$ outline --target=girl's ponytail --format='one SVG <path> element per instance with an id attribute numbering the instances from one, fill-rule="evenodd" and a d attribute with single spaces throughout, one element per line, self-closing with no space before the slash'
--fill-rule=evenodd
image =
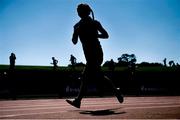
<path id="1" fill-rule="evenodd" d="M 94 13 L 92 9 L 91 10 L 92 17 L 93 21 L 95 18 L 94 17 Z"/>

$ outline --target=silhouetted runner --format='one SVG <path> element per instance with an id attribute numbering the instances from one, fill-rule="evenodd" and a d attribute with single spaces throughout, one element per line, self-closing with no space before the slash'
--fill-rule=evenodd
<path id="1" fill-rule="evenodd" d="M 52 57 L 53 62 L 50 64 L 53 64 L 53 69 L 56 70 L 58 66 L 57 67 L 58 62 L 59 61 L 54 58 L 56 57 Z"/>
<path id="2" fill-rule="evenodd" d="M 73 100 L 66 100 L 68 103 L 75 107 L 80 108 L 81 102 L 82 99 L 86 90 L 87 85 L 87 81 L 94 79 L 97 80 L 103 79 L 107 80 L 110 84 L 110 86 L 112 89 L 119 102 L 122 103 L 123 101 L 123 97 L 120 91 L 120 89 L 116 88 L 110 79 L 103 75 L 102 71 L 101 70 L 101 65 L 103 61 L 103 53 L 102 48 L 98 39 L 98 38 L 102 38 L 106 39 L 109 37 L 107 32 L 106 31 L 97 20 L 94 20 L 94 16 L 93 12 L 89 6 L 90 5 L 84 4 L 79 4 L 77 8 L 77 10 L 78 14 L 81 19 L 74 27 L 74 31 L 72 39 L 72 41 L 75 45 L 78 41 L 78 37 L 79 38 L 82 44 L 83 49 L 86 60 L 86 66 L 83 72 L 83 74 L 81 80 L 81 84 L 80 91 L 77 97 Z M 90 15 L 91 12 L 92 14 L 92 18 L 88 15 Z"/>
<path id="3" fill-rule="evenodd" d="M 73 67 L 76 63 L 76 57 L 74 57 L 71 53 L 70 60 L 71 64 Z"/>

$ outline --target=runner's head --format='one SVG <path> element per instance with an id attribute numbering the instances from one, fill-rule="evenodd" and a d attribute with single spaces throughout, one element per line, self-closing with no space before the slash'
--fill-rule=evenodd
<path id="1" fill-rule="evenodd" d="M 88 17 L 90 14 L 91 12 L 92 14 L 93 20 L 94 18 L 93 11 L 92 10 L 88 4 L 79 4 L 77 8 L 77 10 L 79 17 L 84 18 Z"/>

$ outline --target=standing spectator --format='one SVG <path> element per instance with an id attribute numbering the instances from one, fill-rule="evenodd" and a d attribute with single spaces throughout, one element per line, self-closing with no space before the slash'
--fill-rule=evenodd
<path id="1" fill-rule="evenodd" d="M 167 66 L 166 61 L 167 60 L 166 57 L 163 61 L 165 68 Z"/>
<path id="2" fill-rule="evenodd" d="M 10 67 L 9 68 L 10 70 L 14 70 L 15 66 L 16 55 L 13 53 L 12 52 L 9 58 L 10 62 Z"/>
<path id="3" fill-rule="evenodd" d="M 16 100 L 17 96 L 17 85 L 15 75 L 16 77 L 15 73 L 14 68 L 15 70 L 15 65 L 16 55 L 13 53 L 12 52 L 9 58 L 10 62 L 9 72 L 8 75 L 8 79 L 10 95 L 13 100 Z"/>

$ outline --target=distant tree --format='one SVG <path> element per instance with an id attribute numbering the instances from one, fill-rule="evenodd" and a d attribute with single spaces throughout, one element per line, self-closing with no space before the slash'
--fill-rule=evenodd
<path id="1" fill-rule="evenodd" d="M 136 57 L 135 54 L 131 54 L 129 57 L 130 60 L 129 61 L 134 64 L 135 64 L 137 60 L 136 61 Z"/>
<path id="2" fill-rule="evenodd" d="M 126 66 L 130 64 L 135 64 L 136 62 L 136 58 L 135 54 L 122 54 L 121 57 L 120 57 L 116 60 L 118 60 L 118 65 L 122 66 Z"/>
<path id="3" fill-rule="evenodd" d="M 127 54 L 122 54 L 121 56 L 121 60 L 127 63 L 129 62 L 129 56 L 131 55 Z"/>

